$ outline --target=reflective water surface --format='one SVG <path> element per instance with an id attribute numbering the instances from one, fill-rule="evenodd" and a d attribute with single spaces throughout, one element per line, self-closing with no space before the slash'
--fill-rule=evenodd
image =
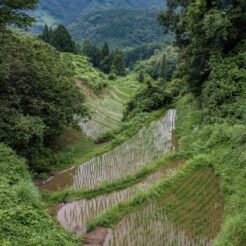
<path id="1" fill-rule="evenodd" d="M 136 172 L 142 168 L 143 166 L 166 153 L 174 150 L 174 147 L 172 143 L 172 132 L 175 126 L 175 121 L 176 111 L 171 109 L 166 114 L 166 115 L 153 122 L 147 127 L 140 130 L 136 136 L 117 147 L 111 151 L 91 159 L 80 166 L 57 175 L 46 183 L 43 188 L 46 188 L 50 190 L 60 190 L 66 187 L 72 187 L 73 189 L 86 188 L 94 188 L 104 181 L 110 182 Z"/>

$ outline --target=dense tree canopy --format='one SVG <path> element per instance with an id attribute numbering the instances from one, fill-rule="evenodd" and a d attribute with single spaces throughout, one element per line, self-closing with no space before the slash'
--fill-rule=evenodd
<path id="1" fill-rule="evenodd" d="M 204 83 L 208 78 L 212 68 L 210 61 L 213 57 L 223 57 L 235 51 L 235 46 L 239 44 L 246 38 L 246 20 L 245 16 L 246 8 L 246 3 L 244 0 L 218 1 L 212 1 L 208 0 L 196 1 L 177 0 L 175 1 L 168 1 L 168 10 L 160 15 L 159 18 L 160 22 L 176 32 L 176 43 L 182 50 L 181 54 L 180 75 L 181 76 L 185 75 L 186 80 L 189 85 L 191 90 L 199 94 L 201 93 Z M 182 10 L 177 12 L 178 7 Z"/>
<path id="2" fill-rule="evenodd" d="M 26 27 L 31 25 L 34 21 L 34 19 L 25 13 L 25 10 L 30 9 L 35 9 L 36 5 L 37 4 L 39 0 L 27 0 L 23 1 L 17 0 L 0 0 L 0 29 L 4 28 L 7 25 L 11 24 L 15 24 L 19 27 Z"/>
<path id="3" fill-rule="evenodd" d="M 74 53 L 76 50 L 76 46 L 74 41 L 73 41 L 71 36 L 65 26 L 61 25 L 59 25 L 55 28 L 54 29 L 50 28 L 46 25 L 44 27 L 43 33 L 40 35 L 39 36 L 43 41 L 49 43 L 59 51 L 63 52 L 67 52 Z"/>
<path id="4" fill-rule="evenodd" d="M 112 57 L 113 57 L 112 60 L 111 73 L 118 75 L 122 75 L 121 76 L 125 75 L 125 67 L 123 53 L 119 50 L 117 49 L 113 52 Z"/>
<path id="5" fill-rule="evenodd" d="M 35 158 L 36 153 L 44 146 L 50 146 L 50 141 L 62 132 L 64 126 L 77 124 L 73 115 L 85 115 L 86 111 L 83 103 L 85 98 L 77 88 L 72 78 L 73 73 L 69 65 L 64 62 L 57 51 L 48 45 L 28 36 L 13 35 L 1 33 L 0 36 L 0 124 L 0 141 L 4 142 L 29 158 Z"/>

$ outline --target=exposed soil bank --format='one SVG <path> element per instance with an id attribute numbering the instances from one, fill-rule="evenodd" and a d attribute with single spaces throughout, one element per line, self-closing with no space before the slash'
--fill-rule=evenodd
<path id="1" fill-rule="evenodd" d="M 84 245 L 87 246 L 105 246 L 109 243 L 107 243 L 112 235 L 112 230 L 108 228 L 98 227 L 96 229 L 86 234 L 85 233 L 84 240 Z"/>

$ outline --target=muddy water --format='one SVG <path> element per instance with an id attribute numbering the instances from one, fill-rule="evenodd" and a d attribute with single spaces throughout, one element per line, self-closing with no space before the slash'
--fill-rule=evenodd
<path id="1" fill-rule="evenodd" d="M 175 122 L 176 110 L 169 110 L 166 115 L 158 120 L 151 123 L 149 127 L 141 129 L 136 136 L 109 152 L 97 157 L 93 158 L 82 165 L 78 167 L 57 175 L 46 183 L 43 187 L 52 190 L 60 190 L 66 187 L 70 187 L 74 189 L 85 188 L 94 188 L 104 181 L 110 182 L 136 172 L 142 168 L 143 166 L 166 153 L 171 152 L 174 148 L 172 141 L 172 132 L 175 126 Z"/>
<path id="2" fill-rule="evenodd" d="M 65 205 L 58 211 L 57 218 L 61 225 L 67 230 L 76 232 L 82 234 L 86 233 L 86 225 L 91 219 L 95 218 L 99 215 L 105 211 L 123 200 L 128 199 L 139 191 L 144 190 L 148 188 L 162 178 L 169 176 L 174 175 L 184 162 L 179 161 L 177 162 L 171 162 L 165 165 L 158 171 L 147 177 L 143 182 L 136 185 L 128 188 L 124 190 L 112 193 L 108 195 L 97 197 L 93 199 L 89 200 L 82 200 L 77 202 L 73 202 Z"/>

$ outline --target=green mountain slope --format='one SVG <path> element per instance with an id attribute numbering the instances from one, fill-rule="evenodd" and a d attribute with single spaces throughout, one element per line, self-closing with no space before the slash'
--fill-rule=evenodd
<path id="1" fill-rule="evenodd" d="M 81 15 L 83 15 L 95 10 L 109 8 L 119 8 L 140 9 L 146 9 L 154 7 L 157 8 L 163 8 L 166 1 L 160 0 L 153 0 L 149 1 L 141 0 L 101 0 L 59 0 L 41 0 L 39 6 L 38 11 L 44 11 L 49 15 L 63 22 L 63 23 L 67 23 L 73 21 Z"/>
<path id="2" fill-rule="evenodd" d="M 148 9 L 153 8 L 162 9 L 166 6 L 165 0 L 153 0 L 149 1 L 141 0 L 108 0 L 41 0 L 36 11 L 32 12 L 32 14 L 37 20 L 37 22 L 31 30 L 37 32 L 41 30 L 42 26 L 46 23 L 49 25 L 54 25 L 60 23 L 67 25 L 75 21 L 77 18 L 82 17 L 94 11 L 106 9 L 118 8 L 133 9 Z"/>
<path id="3" fill-rule="evenodd" d="M 157 42 L 162 42 L 168 37 L 164 35 L 163 27 L 158 24 L 157 19 L 157 10 L 137 10 L 115 9 L 107 9 L 109 10 L 104 10 L 93 12 L 83 17 L 70 25 L 70 31 L 72 35 L 76 41 L 89 40 L 93 42 L 97 45 L 101 45 L 107 41 L 111 47 L 128 47 L 141 45 L 146 43 Z"/>

